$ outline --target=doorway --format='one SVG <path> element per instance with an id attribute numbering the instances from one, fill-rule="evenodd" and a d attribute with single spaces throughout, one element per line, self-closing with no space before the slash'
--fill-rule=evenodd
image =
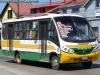
<path id="1" fill-rule="evenodd" d="M 46 60 L 47 58 L 47 38 L 48 28 L 47 30 L 48 21 L 41 21 L 39 25 L 41 25 L 39 27 L 40 33 L 39 37 L 40 41 L 40 59 L 42 60 Z"/>
<path id="2" fill-rule="evenodd" d="M 13 56 L 13 50 L 12 52 L 13 48 L 13 40 L 12 42 L 13 36 L 13 24 L 9 24 L 8 27 L 8 42 L 9 50 L 8 54 L 9 56 Z"/>

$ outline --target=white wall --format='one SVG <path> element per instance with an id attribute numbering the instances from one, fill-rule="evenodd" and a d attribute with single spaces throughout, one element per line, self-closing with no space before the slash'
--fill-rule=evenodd
<path id="1" fill-rule="evenodd" d="M 100 42 L 100 19 L 96 20 L 92 20 L 91 23 L 92 21 L 92 27 L 98 27 L 98 38 Z"/>

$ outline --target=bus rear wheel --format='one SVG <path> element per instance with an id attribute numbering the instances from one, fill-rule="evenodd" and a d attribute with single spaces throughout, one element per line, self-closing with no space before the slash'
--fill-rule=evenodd
<path id="1" fill-rule="evenodd" d="M 92 63 L 92 61 L 88 62 L 84 62 L 82 63 L 83 67 L 87 68 L 91 67 Z"/>
<path id="2" fill-rule="evenodd" d="M 20 58 L 20 54 L 18 52 L 15 57 L 15 59 L 18 64 L 21 64 L 22 63 L 22 59 Z"/>
<path id="3" fill-rule="evenodd" d="M 59 62 L 59 60 L 57 56 L 53 56 L 51 59 L 51 65 L 54 70 L 59 70 L 61 66 Z"/>

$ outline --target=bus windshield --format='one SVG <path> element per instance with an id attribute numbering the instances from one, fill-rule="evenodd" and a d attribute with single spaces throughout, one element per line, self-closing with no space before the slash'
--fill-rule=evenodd
<path id="1" fill-rule="evenodd" d="M 85 18 L 72 16 L 62 16 L 60 17 L 56 17 L 54 18 L 58 27 L 60 34 L 62 39 L 68 41 L 74 41 L 72 42 L 77 41 L 90 41 L 95 39 L 94 33 L 93 32 L 88 22 Z"/>

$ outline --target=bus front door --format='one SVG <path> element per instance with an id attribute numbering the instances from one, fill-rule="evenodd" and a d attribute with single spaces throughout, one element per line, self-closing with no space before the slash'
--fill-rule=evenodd
<path id="1" fill-rule="evenodd" d="M 46 60 L 47 58 L 47 53 L 46 55 L 47 51 L 47 22 L 43 22 L 45 21 L 41 22 L 39 28 L 40 26 L 39 30 L 40 28 L 40 41 L 41 39 L 40 48 L 40 60 Z"/>
<path id="2" fill-rule="evenodd" d="M 8 54 L 9 56 L 13 56 L 13 50 L 12 52 L 13 48 L 13 41 L 12 43 L 13 35 L 13 24 L 9 24 L 8 27 L 8 43 L 9 49 Z"/>

